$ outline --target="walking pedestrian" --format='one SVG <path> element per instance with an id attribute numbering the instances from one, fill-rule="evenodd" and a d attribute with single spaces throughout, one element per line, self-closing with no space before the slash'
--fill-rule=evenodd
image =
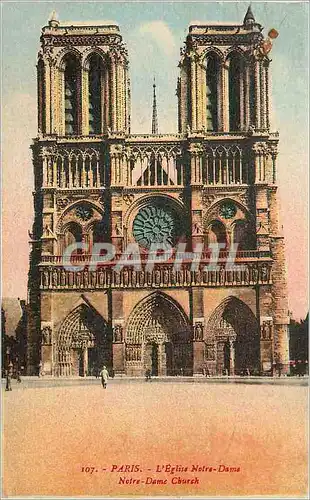
<path id="1" fill-rule="evenodd" d="M 17 383 L 21 383 L 21 372 L 19 368 L 17 370 L 17 375 L 16 373 L 17 377 Z"/>
<path id="2" fill-rule="evenodd" d="M 9 367 L 6 371 L 6 389 L 4 390 L 8 391 L 12 391 L 11 383 L 12 377 L 12 371 Z"/>
<path id="3" fill-rule="evenodd" d="M 145 373 L 145 378 L 146 376 L 145 380 L 147 381 L 151 381 L 151 370 L 149 369 L 147 369 Z"/>
<path id="4" fill-rule="evenodd" d="M 103 366 L 103 368 L 100 373 L 101 380 L 103 388 L 106 389 L 107 385 L 107 381 L 109 377 L 109 374 L 107 368 L 106 370 L 106 366 Z"/>

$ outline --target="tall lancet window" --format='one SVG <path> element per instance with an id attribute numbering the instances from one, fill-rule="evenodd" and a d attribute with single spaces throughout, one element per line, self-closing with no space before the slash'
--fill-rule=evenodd
<path id="1" fill-rule="evenodd" d="M 42 59 L 40 59 L 37 66 L 37 70 L 38 92 L 38 125 L 42 133 L 46 133 L 46 91 L 45 72 L 45 68 Z"/>
<path id="2" fill-rule="evenodd" d="M 102 86 L 101 82 L 102 74 L 102 61 L 100 57 L 95 54 L 90 58 L 89 65 L 89 77 L 88 81 L 89 87 L 89 134 L 100 134 L 102 129 Z"/>
<path id="3" fill-rule="evenodd" d="M 206 104 L 207 108 L 206 112 L 207 118 L 207 131 L 218 131 L 218 96 L 219 74 L 219 62 L 213 55 L 208 58 L 207 62 L 206 75 Z"/>
<path id="4" fill-rule="evenodd" d="M 230 59 L 229 66 L 229 125 L 230 131 L 236 131 L 240 130 L 241 126 L 241 111 L 240 113 L 241 97 L 240 93 L 241 91 L 241 80 L 243 72 L 242 69 L 242 62 L 239 54 L 233 54 Z"/>
<path id="5" fill-rule="evenodd" d="M 65 102 L 64 106 L 65 110 L 65 135 L 73 135 L 78 134 L 79 130 L 79 112 L 78 108 L 79 104 L 78 100 L 79 90 L 79 64 L 75 57 L 76 56 L 71 55 L 66 58 L 65 64 L 64 81 Z"/>

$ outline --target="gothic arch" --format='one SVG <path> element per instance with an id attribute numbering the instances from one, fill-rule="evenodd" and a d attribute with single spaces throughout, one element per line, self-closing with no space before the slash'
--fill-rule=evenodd
<path id="1" fill-rule="evenodd" d="M 56 232 L 59 233 L 63 231 L 64 223 L 64 219 L 68 213 L 74 210 L 74 208 L 80 205 L 87 205 L 98 212 L 103 218 L 104 214 L 104 211 L 102 207 L 98 204 L 93 201 L 91 201 L 87 199 L 79 199 L 69 204 L 64 210 L 60 216 L 58 220 L 56 228 Z"/>
<path id="2" fill-rule="evenodd" d="M 79 63 L 81 68 L 82 55 L 81 52 L 74 47 L 70 46 L 72 47 L 64 47 L 57 55 L 56 64 L 56 68 L 61 71 L 65 71 L 65 61 L 67 57 L 71 55 L 76 58 Z"/>
<path id="3" fill-rule="evenodd" d="M 214 132 L 218 131 L 221 117 L 221 110 L 219 106 L 221 93 L 222 58 L 218 55 L 216 51 L 210 51 L 205 55 L 205 66 L 206 76 L 205 74 L 206 82 L 205 81 L 206 89 L 206 123 L 207 131 Z"/>
<path id="4" fill-rule="evenodd" d="M 59 328 L 57 337 L 55 357 L 57 374 L 62 376 L 94 374 L 103 364 L 110 366 L 112 362 L 111 347 L 111 341 L 108 328 L 107 323 L 93 308 L 84 304 L 80 304 L 68 314 L 62 322 Z"/>
<path id="5" fill-rule="evenodd" d="M 232 224 L 232 241 L 236 244 L 238 244 L 238 250 L 248 250 L 256 248 L 256 244 L 255 231 L 253 225 L 246 219 L 236 219 Z"/>
<path id="6" fill-rule="evenodd" d="M 234 54 L 237 54 L 243 58 L 245 62 L 246 54 L 246 52 L 239 46 L 233 46 L 231 47 L 230 47 L 226 50 L 225 51 L 223 55 L 225 59 L 225 63 L 227 64 L 227 63 L 229 64 L 230 57 Z"/>
<path id="7" fill-rule="evenodd" d="M 247 207 L 241 202 L 231 197 L 227 197 L 216 200 L 209 206 L 204 218 L 204 227 L 207 228 L 212 221 L 218 218 L 214 216 L 217 215 L 219 206 L 225 203 L 231 203 L 235 205 L 239 209 L 241 213 L 238 218 L 242 220 L 246 220 L 253 225 L 254 221 L 254 218 Z M 233 222 L 236 220 L 235 216 L 231 222 Z M 230 226 L 230 223 L 225 224 Z M 243 214 L 243 217 L 240 215 Z"/>
<path id="8" fill-rule="evenodd" d="M 206 229 L 207 241 L 207 245 L 209 248 L 210 244 L 223 244 L 226 246 L 220 249 L 223 250 L 228 247 L 229 240 L 227 232 L 227 228 L 223 222 L 217 219 L 213 219 L 208 225 Z"/>
<path id="9" fill-rule="evenodd" d="M 230 131 L 238 131 L 243 129 L 244 125 L 244 112 L 243 108 L 244 92 L 244 79 L 246 62 L 244 56 L 243 51 L 238 48 L 229 52 L 226 58 L 226 66 L 228 70 L 228 102 L 229 128 Z"/>
<path id="10" fill-rule="evenodd" d="M 95 55 L 101 58 L 102 64 L 106 66 L 107 67 L 109 62 L 108 55 L 108 53 L 98 47 L 92 47 L 88 49 L 82 54 L 82 57 L 81 62 L 83 70 L 88 71 L 89 69 L 89 62 L 92 56 Z"/>
<path id="11" fill-rule="evenodd" d="M 173 339 L 179 342 L 191 339 L 191 329 L 188 318 L 183 309 L 176 301 L 169 296 L 161 292 L 154 292 L 142 300 L 135 306 L 128 319 L 126 327 L 126 343 L 133 344 L 141 344 L 151 340 L 166 342 Z M 155 328 L 153 333 L 149 333 L 156 322 L 162 327 L 158 334 L 156 339 Z"/>
<path id="12" fill-rule="evenodd" d="M 169 296 L 160 292 L 156 292 L 141 300 L 136 306 L 129 317 L 126 328 L 126 344 L 125 348 L 126 364 L 127 373 L 131 371 L 134 364 L 137 362 L 141 369 L 150 369 L 153 375 L 170 375 L 185 374 L 192 375 L 193 371 L 193 361 L 192 330 L 188 319 L 181 306 Z"/>
<path id="13" fill-rule="evenodd" d="M 235 374 L 243 374 L 249 371 L 252 375 L 258 373 L 260 368 L 260 345 L 259 324 L 254 314 L 248 305 L 238 298 L 233 296 L 228 296 L 217 307 L 212 314 L 207 324 L 205 336 L 205 341 L 208 351 L 213 354 L 209 357 L 209 364 L 213 365 L 213 371 L 218 374 L 226 373 Z M 208 362 L 208 353 L 207 355 L 207 364 Z"/>
<path id="14" fill-rule="evenodd" d="M 126 231 L 128 241 L 135 241 L 139 244 L 141 248 L 148 248 L 151 244 L 156 242 L 161 243 L 166 247 L 166 245 L 174 247 L 177 242 L 182 240 L 189 232 L 189 219 L 187 211 L 183 206 L 180 200 L 168 195 L 162 195 L 154 193 L 142 197 L 135 201 L 129 208 L 124 218 L 124 224 Z"/>
<path id="15" fill-rule="evenodd" d="M 224 54 L 221 50 L 216 47 L 212 46 L 213 47 L 207 47 L 203 52 L 201 56 L 201 57 L 205 62 L 207 58 L 213 56 L 213 55 L 219 59 L 222 64 L 224 61 Z"/>
<path id="16" fill-rule="evenodd" d="M 158 193 L 148 194 L 141 197 L 135 200 L 128 209 L 124 216 L 124 223 L 127 228 L 130 223 L 136 214 L 139 210 L 141 208 L 148 205 L 148 204 L 153 202 L 157 199 L 161 200 L 163 203 L 167 202 L 172 205 L 175 210 L 180 214 L 184 213 L 184 206 L 181 200 L 177 199 L 172 196 L 168 194 L 162 195 Z"/>

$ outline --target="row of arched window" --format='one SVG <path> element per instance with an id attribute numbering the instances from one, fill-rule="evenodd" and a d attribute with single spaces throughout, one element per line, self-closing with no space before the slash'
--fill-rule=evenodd
<path id="1" fill-rule="evenodd" d="M 211 132 L 224 131 L 241 131 L 248 127 L 255 122 L 255 92 L 260 91 L 255 86 L 254 66 L 245 61 L 244 57 L 238 53 L 231 53 L 224 63 L 218 54 L 212 52 L 207 55 L 204 66 L 205 72 L 205 90 L 206 122 L 204 125 L 207 131 Z M 190 108 L 194 104 L 190 102 Z"/>
<path id="2" fill-rule="evenodd" d="M 256 240 L 254 232 L 249 227 L 246 221 L 242 220 L 238 220 L 234 222 L 231 233 L 228 233 L 226 226 L 221 221 L 215 220 L 208 226 L 206 233 L 206 246 L 208 247 L 212 244 L 222 244 L 221 249 L 229 249 L 232 242 L 233 243 L 238 245 L 238 250 L 251 250 L 256 248 Z M 108 236 L 107 227 L 103 221 L 96 222 L 88 229 L 87 234 L 84 234 L 81 226 L 77 223 L 72 221 L 65 226 L 61 242 L 65 249 L 70 245 L 77 242 L 87 242 L 91 249 L 93 244 L 106 241 Z M 82 250 L 77 250 L 77 254 L 82 253 Z"/>
<path id="3" fill-rule="evenodd" d="M 223 245 L 221 248 L 229 249 L 231 243 L 238 244 L 238 250 L 251 250 L 256 248 L 256 240 L 254 232 L 250 229 L 246 221 L 241 220 L 237 220 L 233 225 L 232 232 L 229 234 L 225 225 L 220 221 L 215 220 L 211 223 L 207 231 L 207 242 L 206 240 L 207 247 L 214 243 Z"/>
<path id="4" fill-rule="evenodd" d="M 106 185 L 108 182 L 108 174 L 107 170 L 100 160 L 98 154 L 94 153 L 85 154 L 71 153 L 73 154 L 55 155 L 51 155 L 45 158 L 43 165 L 44 186 L 50 186 L 64 188 L 71 188 L 100 187 Z"/>
<path id="5" fill-rule="evenodd" d="M 184 105 L 182 101 L 185 97 L 183 84 L 181 82 L 179 97 L 180 129 L 184 131 L 189 124 L 193 130 L 204 128 L 209 132 L 235 132 L 248 130 L 250 126 L 256 124 L 259 111 L 255 107 L 267 108 L 262 96 L 267 100 L 267 89 L 266 76 L 263 68 L 259 68 L 258 80 L 255 75 L 256 68 L 255 63 L 248 60 L 240 53 L 236 51 L 231 52 L 225 60 L 215 51 L 209 51 L 205 57 L 202 65 L 201 61 L 195 65 L 189 60 L 184 64 L 180 82 L 187 81 L 187 110 L 183 116 Z"/>
<path id="6" fill-rule="evenodd" d="M 64 74 L 64 84 L 65 102 L 64 106 L 65 120 L 65 135 L 75 135 L 80 133 L 81 93 L 81 76 L 80 63 L 74 55 L 70 54 L 65 58 L 64 63 L 65 67 Z M 94 53 L 89 59 L 88 80 L 88 122 L 89 134 L 99 134 L 102 130 L 102 83 L 104 67 L 101 57 Z"/>
<path id="7" fill-rule="evenodd" d="M 106 96 L 111 86 L 110 78 L 111 78 L 110 64 L 108 59 L 103 59 L 100 55 L 95 53 L 89 56 L 83 71 L 79 58 L 73 53 L 69 53 L 63 58 L 58 70 L 60 97 L 60 102 L 56 105 L 53 100 L 49 101 L 50 97 L 47 93 L 47 81 L 45 65 L 42 59 L 38 61 L 38 90 L 39 126 L 43 133 L 46 133 L 48 127 L 45 120 L 49 121 L 49 117 L 47 113 L 50 107 L 55 107 L 53 112 L 55 116 L 60 113 L 59 120 L 61 133 L 69 136 L 82 134 L 82 113 L 84 113 L 85 127 L 90 135 L 103 133 L 111 121 L 111 104 L 106 105 L 109 101 Z M 82 85 L 86 90 L 87 96 L 83 95 L 83 99 L 88 99 L 84 103 L 86 107 L 82 111 Z M 54 76 L 54 82 L 48 82 L 54 86 L 57 80 Z M 58 109 L 56 114 L 57 105 Z"/>

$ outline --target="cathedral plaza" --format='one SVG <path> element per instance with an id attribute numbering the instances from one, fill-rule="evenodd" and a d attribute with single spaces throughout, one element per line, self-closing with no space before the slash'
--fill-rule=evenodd
<path id="1" fill-rule="evenodd" d="M 4 495 L 25 497 L 29 495 L 44 496 L 94 497 L 139 496 L 191 496 L 208 497 L 253 496 L 306 498 L 307 484 L 307 442 L 304 437 L 307 425 L 307 380 L 289 377 L 252 379 L 241 383 L 203 378 L 171 377 L 155 378 L 149 383 L 138 377 L 109 380 L 107 389 L 103 389 L 99 378 L 52 378 L 25 377 L 19 385 L 14 380 L 12 392 L 4 392 L 3 488 Z"/>
<path id="2" fill-rule="evenodd" d="M 131 134 L 131 96 L 127 48 L 118 25 L 106 23 L 65 23 L 53 15 L 42 30 L 37 65 L 38 101 L 38 134 L 32 145 L 34 176 L 34 204 L 35 216 L 31 238 L 29 281 L 29 311 L 27 350 L 27 373 L 60 377 L 93 376 L 105 366 L 114 375 L 141 376 L 148 371 L 154 376 L 272 375 L 289 371 L 288 336 L 288 304 L 284 242 L 278 219 L 277 170 L 278 132 L 271 130 L 269 76 L 271 70 L 269 53 L 278 34 L 273 28 L 265 38 L 249 6 L 242 23 L 190 24 L 179 62 L 179 76 L 176 84 L 178 104 L 178 134 L 159 134 L 158 127 L 156 83 L 153 84 L 152 133 Z"/>

